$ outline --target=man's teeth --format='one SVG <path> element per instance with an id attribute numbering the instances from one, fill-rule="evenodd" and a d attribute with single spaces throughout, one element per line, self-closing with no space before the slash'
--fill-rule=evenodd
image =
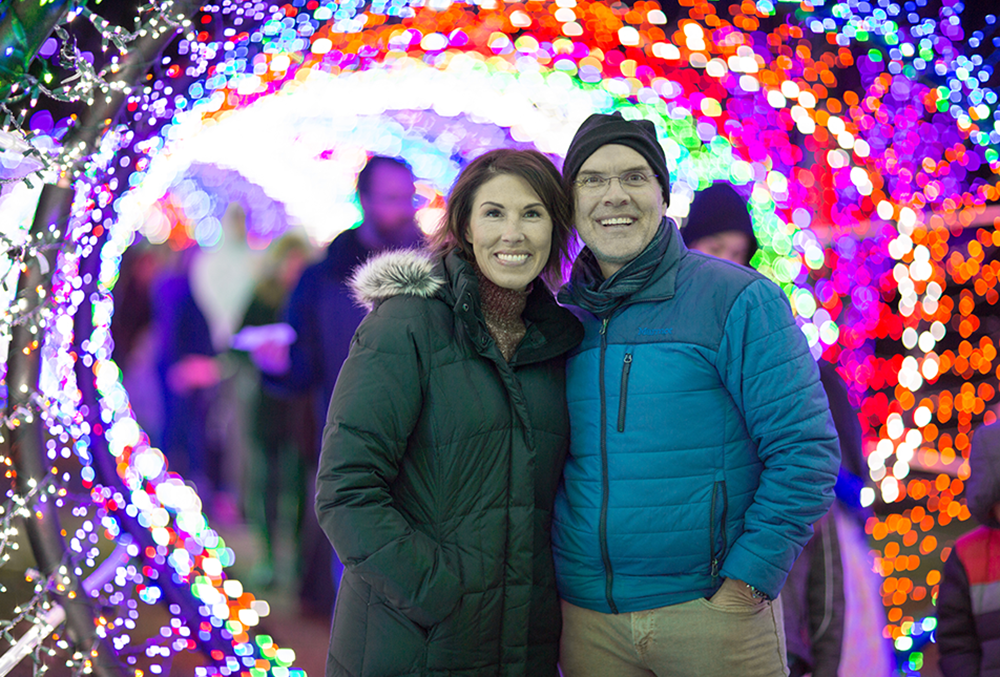
<path id="1" fill-rule="evenodd" d="M 501 261 L 509 263 L 519 263 L 523 262 L 528 258 L 528 254 L 508 254 L 498 253 L 497 256 Z"/>
<path id="2" fill-rule="evenodd" d="M 601 225 L 605 226 L 626 225 L 630 225 L 633 221 L 633 219 L 628 217 L 618 217 L 614 218 L 601 220 Z"/>

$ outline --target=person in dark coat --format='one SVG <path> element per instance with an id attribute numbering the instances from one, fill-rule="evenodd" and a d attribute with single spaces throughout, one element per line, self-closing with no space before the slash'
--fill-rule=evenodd
<path id="1" fill-rule="evenodd" d="M 570 312 L 558 306 L 539 275 L 556 276 L 569 233 L 569 205 L 552 162 L 536 151 L 494 150 L 476 159 L 462 172 L 450 194 L 443 228 L 432 238 L 433 254 L 410 250 L 382 255 L 362 267 L 352 280 L 358 299 L 373 309 L 359 327 L 333 393 L 323 437 L 316 501 L 318 520 L 346 565 L 335 608 L 326 676 L 556 677 L 561 622 L 549 535 L 553 504 L 568 444 L 569 426 L 565 397 L 564 354 L 582 340 L 582 328 Z"/>
<path id="2" fill-rule="evenodd" d="M 940 667 L 944 677 L 1000 677 L 1000 424 L 994 423 L 978 429 L 974 434 L 969 462 L 971 472 L 967 484 L 966 501 L 971 514 L 982 526 L 959 538 L 945 564 L 937 601 L 938 611 L 937 641 L 940 653 Z"/>
<path id="3" fill-rule="evenodd" d="M 346 359 L 352 338 L 365 313 L 352 301 L 347 282 L 351 272 L 371 255 L 388 249 L 411 246 L 419 242 L 420 232 L 415 223 L 415 192 L 414 177 L 409 166 L 399 159 L 376 155 L 369 159 L 357 177 L 357 192 L 364 218 L 359 226 L 343 232 L 328 245 L 326 257 L 305 270 L 291 295 L 283 319 L 296 331 L 296 339 L 290 346 L 265 344 L 253 352 L 252 358 L 262 372 L 264 386 L 273 395 L 291 398 L 303 393 L 312 395 L 316 425 L 314 451 L 319 449 L 319 433 L 341 366 Z M 327 543 L 310 510 L 303 519 L 301 538 L 303 569 L 300 590 L 300 609 L 306 614 L 329 617 L 342 568 L 338 559 Z M 305 476 L 315 477 L 318 457 L 315 453 L 306 459 Z M 307 497 L 307 505 L 314 503 L 314 496 Z"/>

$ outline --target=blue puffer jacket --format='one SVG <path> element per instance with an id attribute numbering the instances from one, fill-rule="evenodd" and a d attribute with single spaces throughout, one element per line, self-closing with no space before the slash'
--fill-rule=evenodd
<path id="1" fill-rule="evenodd" d="M 711 595 L 726 577 L 743 580 L 774 598 L 812 531 L 812 524 L 823 516 L 831 504 L 839 463 L 837 437 L 816 365 L 781 289 L 755 271 L 687 250 L 674 224 L 667 218 L 668 250 L 647 284 L 604 319 L 580 310 L 586 333 L 583 343 L 569 355 L 567 389 L 572 432 L 571 447 L 555 509 L 553 540 L 558 586 L 563 600 L 607 614 L 652 609 Z M 576 271 L 562 299 L 573 302 L 573 286 L 581 280 Z"/>

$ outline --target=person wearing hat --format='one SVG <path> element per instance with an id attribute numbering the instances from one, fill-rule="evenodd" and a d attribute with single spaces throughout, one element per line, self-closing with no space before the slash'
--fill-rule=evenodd
<path id="1" fill-rule="evenodd" d="M 745 201 L 728 182 L 716 181 L 709 187 L 696 193 L 691 205 L 687 222 L 680 232 L 688 248 L 743 265 L 748 266 L 758 248 L 758 243 L 753 230 L 752 221 Z"/>
<path id="2" fill-rule="evenodd" d="M 566 155 L 562 174 L 575 208 L 575 228 L 585 245 L 558 300 L 577 308 L 586 336 L 567 360 L 567 394 L 571 427 L 571 444 L 553 519 L 553 549 L 564 617 L 559 661 L 565 677 L 640 676 L 787 675 L 779 593 L 796 558 L 831 503 L 840 459 L 837 436 L 815 362 L 780 288 L 753 270 L 686 249 L 676 225 L 665 216 L 669 195 L 669 173 L 651 121 L 630 121 L 618 114 L 589 116 L 577 132 Z"/>

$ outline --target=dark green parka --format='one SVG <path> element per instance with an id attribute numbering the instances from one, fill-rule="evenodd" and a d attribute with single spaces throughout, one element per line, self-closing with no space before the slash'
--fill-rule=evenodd
<path id="1" fill-rule="evenodd" d="M 563 355 L 583 338 L 575 316 L 557 305 L 541 283 L 535 284 L 523 315 L 528 331 L 508 364 L 486 329 L 479 306 L 478 280 L 471 266 L 454 253 L 438 263 L 415 251 L 393 252 L 372 260 L 354 277 L 356 296 L 374 309 L 360 325 L 334 391 L 324 432 L 315 506 L 320 523 L 346 567 L 336 602 L 327 670 L 327 676 L 555 676 L 561 624 L 549 537 L 552 508 L 569 439 Z"/>

